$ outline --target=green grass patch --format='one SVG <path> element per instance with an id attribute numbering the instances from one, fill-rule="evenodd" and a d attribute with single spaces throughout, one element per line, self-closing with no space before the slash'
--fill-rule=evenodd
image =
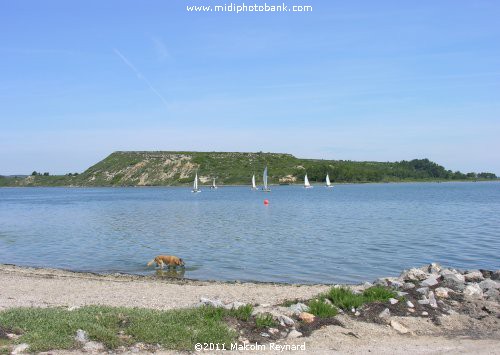
<path id="1" fill-rule="evenodd" d="M 253 311 L 253 306 L 249 304 L 248 305 L 242 306 L 237 309 L 234 309 L 227 311 L 227 315 L 231 317 L 233 317 L 243 321 L 248 321 L 250 318 Z"/>
<path id="2" fill-rule="evenodd" d="M 353 308 L 358 308 L 365 303 L 376 302 L 384 302 L 389 300 L 389 298 L 396 298 L 397 296 L 396 292 L 384 286 L 374 286 L 367 289 L 362 294 L 356 294 L 347 287 L 335 288 L 330 289 L 327 293 L 320 295 L 320 300 L 328 299 L 336 306 L 344 310 L 350 310 Z"/>
<path id="3" fill-rule="evenodd" d="M 255 317 L 255 324 L 257 328 L 273 327 L 277 325 L 276 321 L 274 320 L 272 315 L 270 314 L 260 314 Z"/>
<path id="4" fill-rule="evenodd" d="M 212 342 L 228 344 L 235 341 L 237 334 L 225 324 L 224 319 L 228 311 L 221 309 L 206 307 L 190 309 L 163 311 L 144 309 L 119 308 L 98 306 L 87 306 L 73 311 L 57 308 L 17 308 L 0 312 L 0 326 L 11 328 L 18 328 L 22 329 L 22 335 L 15 343 L 29 343 L 31 352 L 47 351 L 53 349 L 70 349 L 79 347 L 74 339 L 77 329 L 84 329 L 88 334 L 90 339 L 102 343 L 110 350 L 122 345 L 128 346 L 134 343 L 141 342 L 148 344 L 159 344 L 168 349 L 183 350 L 192 350 L 196 343 Z M 120 330 L 129 337 L 119 337 Z"/>
<path id="5" fill-rule="evenodd" d="M 317 317 L 322 318 L 327 318 L 336 316 L 338 312 L 337 308 L 321 299 L 314 299 L 308 303 L 309 311 L 309 312 Z"/>

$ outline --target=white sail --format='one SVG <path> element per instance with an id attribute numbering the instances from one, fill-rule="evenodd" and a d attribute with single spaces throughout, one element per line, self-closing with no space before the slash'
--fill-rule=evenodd
<path id="1" fill-rule="evenodd" d="M 311 186 L 308 179 L 308 178 L 306 173 L 304 180 L 304 187 L 308 188 L 311 187 Z"/>
<path id="2" fill-rule="evenodd" d="M 252 189 L 257 189 L 255 181 L 255 173 L 252 177 Z"/>
<path id="3" fill-rule="evenodd" d="M 331 182 L 330 181 L 328 173 L 326 176 L 326 186 L 331 186 Z"/>
<path id="4" fill-rule="evenodd" d="M 268 172 L 267 165 L 264 170 L 263 177 L 263 185 L 264 183 L 263 191 L 268 192 L 271 190 L 268 187 L 268 179 L 267 170 Z"/>
<path id="5" fill-rule="evenodd" d="M 197 193 L 201 191 L 201 190 L 198 189 L 198 178 L 197 173 L 196 173 L 193 185 L 193 189 L 192 191 L 193 193 Z"/>

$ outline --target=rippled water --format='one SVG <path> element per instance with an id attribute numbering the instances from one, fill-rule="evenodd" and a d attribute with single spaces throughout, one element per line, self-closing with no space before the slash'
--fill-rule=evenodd
<path id="1" fill-rule="evenodd" d="M 275 281 L 295 283 L 321 283 L 370 281 L 377 277 L 397 274 L 404 268 L 434 261 L 460 268 L 500 269 L 500 182 L 476 183 L 427 183 L 340 185 L 328 190 L 320 186 L 307 190 L 297 186 L 275 186 L 270 194 L 255 192 L 246 187 L 224 187 L 212 192 L 205 188 L 201 194 L 192 194 L 189 188 L 0 188 L 0 263 L 61 268 L 102 273 L 117 272 L 140 274 L 155 274 L 144 265 L 157 254 L 173 254 L 185 258 L 187 265 L 184 275 L 166 274 L 197 279 Z M 270 199 L 269 207 L 262 204 L 265 198 Z"/>

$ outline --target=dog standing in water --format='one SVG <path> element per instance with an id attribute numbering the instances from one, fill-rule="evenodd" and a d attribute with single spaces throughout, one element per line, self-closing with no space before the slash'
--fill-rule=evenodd
<path id="1" fill-rule="evenodd" d="M 175 256 L 167 255 L 159 255 L 149 262 L 147 264 L 148 267 L 154 264 L 154 263 L 162 269 L 163 269 L 166 264 L 169 268 L 172 267 L 170 266 L 175 267 L 179 266 L 184 267 L 185 264 L 182 258 L 179 258 Z"/>

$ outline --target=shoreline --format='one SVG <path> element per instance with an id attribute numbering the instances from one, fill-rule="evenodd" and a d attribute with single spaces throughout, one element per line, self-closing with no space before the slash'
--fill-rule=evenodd
<path id="1" fill-rule="evenodd" d="M 189 309 L 204 304 L 218 303 L 225 305 L 238 302 L 253 305 L 256 314 L 269 313 L 276 317 L 283 315 L 297 317 L 284 302 L 306 302 L 338 286 L 347 287 L 355 292 L 362 292 L 372 285 L 380 285 L 397 290 L 415 304 L 410 309 L 403 298 L 396 305 L 388 302 L 368 304 L 355 313 L 347 309 L 336 316 L 337 324 L 328 323 L 317 326 L 302 336 L 296 338 L 286 337 L 278 340 L 279 345 L 306 345 L 306 351 L 288 353 L 309 353 L 328 354 L 334 351 L 347 354 L 368 353 L 382 354 L 387 353 L 463 353 L 490 354 L 500 347 L 500 271 L 471 271 L 465 272 L 440 267 L 437 263 L 407 270 L 398 277 L 382 277 L 371 283 L 352 285 L 309 285 L 164 279 L 152 276 L 121 274 L 99 274 L 67 271 L 59 269 L 24 267 L 0 263 L 0 312 L 21 307 L 36 308 L 51 308 L 72 310 L 91 305 L 162 310 Z M 80 348 L 71 350 L 50 351 L 51 354 L 82 354 Z M 267 353 L 275 353 L 269 346 L 269 339 L 259 337 Z M 155 349 L 156 354 L 186 354 L 172 350 Z M 425 288 L 429 298 L 419 293 L 424 283 L 433 285 Z M 389 318 L 382 318 L 382 313 L 390 312 Z M 429 302 L 437 299 L 437 306 L 431 306 Z M 118 352 L 129 352 L 139 345 Z M 413 288 L 405 288 L 408 283 L 413 283 Z M 143 348 L 140 352 L 144 354 L 150 350 Z M 421 297 L 428 302 L 416 301 Z M 243 353 L 228 351 L 228 354 Z M 486 287 L 478 280 L 484 280 Z M 479 298 L 474 292 L 481 292 Z M 105 350 L 97 353 L 109 353 Z"/>
<path id="2" fill-rule="evenodd" d="M 192 184 L 188 184 L 184 185 L 105 185 L 94 185 L 96 186 L 88 185 L 28 185 L 6 186 L 0 186 L 0 189 L 5 188 L 191 188 Z M 397 181 L 370 181 L 348 182 L 332 182 L 333 187 L 340 185 L 349 185 L 388 184 L 403 184 L 426 183 L 434 184 L 437 183 L 468 183 L 487 182 L 489 183 L 500 182 L 500 178 L 498 179 L 489 179 L 467 180 L 419 180 Z M 231 187 L 247 187 L 251 189 L 251 184 L 223 184 L 221 185 L 217 185 L 218 188 Z M 303 187 L 303 183 L 295 183 L 291 184 L 270 184 L 269 187 L 292 186 Z M 311 186 L 316 187 L 325 187 L 325 185 L 320 183 L 311 183 Z M 198 185 L 208 190 L 212 185 Z"/>

